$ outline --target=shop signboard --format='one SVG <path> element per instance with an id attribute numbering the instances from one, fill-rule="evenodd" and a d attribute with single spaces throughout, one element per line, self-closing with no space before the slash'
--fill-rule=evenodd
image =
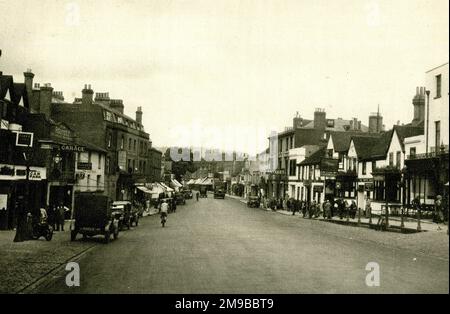
<path id="1" fill-rule="evenodd" d="M 84 146 L 72 145 L 65 145 L 65 144 L 60 146 L 61 151 L 78 152 L 83 152 L 85 151 L 85 147 Z"/>
<path id="2" fill-rule="evenodd" d="M 92 170 L 92 163 L 90 162 L 77 162 L 77 169 L 80 170 Z"/>
<path id="3" fill-rule="evenodd" d="M 28 147 L 32 147 L 33 141 L 33 133 L 29 132 L 27 132 L 15 131 L 16 135 L 16 146 Z"/>

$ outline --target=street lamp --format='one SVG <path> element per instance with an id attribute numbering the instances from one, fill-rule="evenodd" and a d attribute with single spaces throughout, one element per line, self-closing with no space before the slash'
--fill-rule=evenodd
<path id="1" fill-rule="evenodd" d="M 385 228 L 387 232 L 389 225 L 389 216 L 388 201 L 387 178 L 388 174 L 388 169 L 385 168 L 384 170 L 385 180 Z"/>

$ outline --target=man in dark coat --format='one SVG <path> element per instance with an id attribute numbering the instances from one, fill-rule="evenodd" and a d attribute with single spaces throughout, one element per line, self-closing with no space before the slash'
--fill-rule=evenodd
<path id="1" fill-rule="evenodd" d="M 27 211 L 24 205 L 23 200 L 23 196 L 19 196 L 15 207 L 17 218 L 17 223 L 16 234 L 14 240 L 14 242 L 22 242 L 28 240 L 27 234 Z"/>

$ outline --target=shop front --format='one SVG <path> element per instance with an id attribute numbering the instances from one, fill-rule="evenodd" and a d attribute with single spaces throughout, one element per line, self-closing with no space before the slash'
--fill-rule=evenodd
<path id="1" fill-rule="evenodd" d="M 373 191 L 372 212 L 377 213 L 381 213 L 383 207 L 387 205 L 391 209 L 397 209 L 402 206 L 402 174 L 399 169 L 388 167 L 383 168 L 379 168 L 375 169 L 372 173 L 373 179 Z"/>
<path id="2" fill-rule="evenodd" d="M 28 184 L 28 203 L 30 213 L 36 213 L 40 208 L 45 206 L 46 184 L 47 175 L 46 168 L 42 167 L 35 167 L 31 166 L 29 169 L 29 181 L 26 180 L 26 167 L 20 165 L 0 164 L 0 230 L 12 229 L 17 225 L 16 206 L 19 199 L 24 199 L 26 195 L 26 189 Z"/>
<path id="3" fill-rule="evenodd" d="M 360 178 L 359 180 L 358 178 L 357 199 L 357 204 L 358 208 L 364 209 L 366 205 L 368 200 L 372 199 L 373 195 L 374 184 L 372 178 Z"/>

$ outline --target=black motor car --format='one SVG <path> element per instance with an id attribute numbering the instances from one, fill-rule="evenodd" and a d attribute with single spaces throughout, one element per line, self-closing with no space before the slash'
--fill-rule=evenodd
<path id="1" fill-rule="evenodd" d="M 139 217 L 139 213 L 138 209 L 134 207 L 130 201 L 115 201 L 112 205 L 112 209 L 113 213 L 119 218 L 119 227 L 121 231 L 125 226 L 129 230 L 133 224 L 136 226 L 138 225 Z"/>
<path id="2" fill-rule="evenodd" d="M 184 189 L 182 192 L 183 196 L 184 194 L 185 199 L 191 199 L 193 198 L 193 194 L 192 190 L 188 189 Z"/>
<path id="3" fill-rule="evenodd" d="M 200 187 L 200 197 L 203 198 L 207 198 L 207 188 L 205 186 L 201 186 L 203 187 Z"/>
<path id="4" fill-rule="evenodd" d="M 184 195 L 181 193 L 175 193 L 174 197 L 177 205 L 185 205 L 186 203 L 186 201 Z"/>
<path id="5" fill-rule="evenodd" d="M 257 196 L 252 196 L 252 195 L 248 197 L 247 204 L 248 207 L 253 207 L 257 208 L 260 207 L 260 198 Z"/>
<path id="6" fill-rule="evenodd" d="M 101 195 L 81 194 L 75 197 L 74 218 L 71 224 L 71 241 L 75 240 L 78 233 L 82 234 L 84 238 L 91 237 L 97 235 L 103 235 L 106 243 L 110 241 L 111 234 L 116 240 L 119 235 L 119 217 L 115 216 L 112 211 L 111 200 L 109 197 Z"/>
<path id="7" fill-rule="evenodd" d="M 214 198 L 220 198 L 224 199 L 225 197 L 225 193 L 223 189 L 219 188 L 217 189 L 215 189 L 214 192 Z"/>

